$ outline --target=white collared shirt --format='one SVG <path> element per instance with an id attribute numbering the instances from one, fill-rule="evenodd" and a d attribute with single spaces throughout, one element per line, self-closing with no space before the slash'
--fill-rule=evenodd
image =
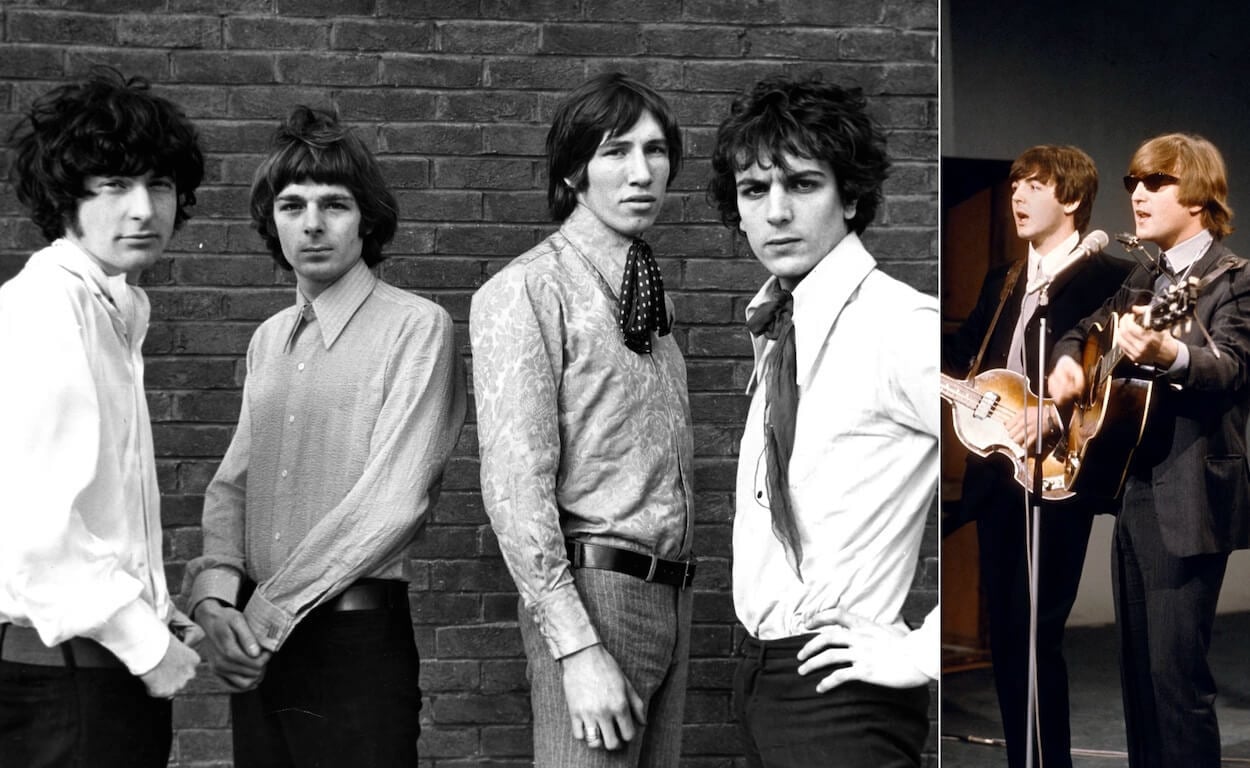
<path id="1" fill-rule="evenodd" d="M 764 641 L 803 634 L 811 613 L 837 607 L 886 625 L 905 627 L 899 614 L 913 581 L 927 514 L 934 501 L 938 477 L 939 389 L 939 314 L 936 300 L 881 272 L 856 235 L 850 233 L 799 284 L 793 292 L 799 402 L 789 483 L 803 551 L 802 582 L 791 568 L 771 527 L 763 439 L 764 384 L 762 362 L 775 345 L 762 338 L 754 338 L 756 366 L 749 391 L 753 394 L 739 457 L 733 548 L 734 606 L 748 633 Z M 940 652 L 936 608 L 922 629 L 910 634 L 911 658 L 919 668 L 936 677 Z M 767 295 L 767 283 L 747 309 L 748 317 Z"/>
<path id="2" fill-rule="evenodd" d="M 120 658 L 134 675 L 154 669 L 164 655 L 171 637 L 165 625 L 172 613 L 162 561 L 159 501 L 151 429 L 143 385 L 142 345 L 148 326 L 149 304 L 143 291 L 126 283 L 124 276 L 109 277 L 77 246 L 63 238 L 34 254 L 20 273 L 0 288 L 0 357 L 7 369 L 0 379 L 0 599 L 0 621 L 34 627 L 48 646 L 76 637 L 94 638 Z"/>

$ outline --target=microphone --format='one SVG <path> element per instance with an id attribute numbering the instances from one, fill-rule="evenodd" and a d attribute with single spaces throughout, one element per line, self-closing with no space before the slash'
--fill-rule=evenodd
<path id="1" fill-rule="evenodd" d="M 1043 259 L 1037 275 L 1027 286 L 1026 293 L 1032 293 L 1047 286 L 1060 274 L 1078 262 L 1102 251 L 1110 241 L 1107 235 L 1103 230 L 1094 230 L 1087 235 L 1073 251 L 1059 258 L 1053 266 L 1047 264 L 1048 259 Z"/>

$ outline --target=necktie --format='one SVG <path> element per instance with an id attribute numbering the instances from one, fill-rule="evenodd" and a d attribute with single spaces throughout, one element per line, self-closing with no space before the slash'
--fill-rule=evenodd
<path id="1" fill-rule="evenodd" d="M 671 332 L 664 296 L 663 280 L 659 269 L 646 242 L 640 239 L 634 239 L 628 251 L 620 293 L 618 322 L 628 348 L 638 354 L 649 354 L 652 348 L 651 335 L 654 330 L 661 337 Z"/>
<path id="2" fill-rule="evenodd" d="M 774 281 L 773 287 L 764 303 L 760 305 L 747 321 L 748 328 L 752 334 L 774 340 L 771 351 L 765 362 L 764 381 L 766 389 L 764 418 L 767 479 L 773 532 L 784 548 L 788 561 L 801 581 L 802 546 L 788 489 L 788 468 L 793 449 L 798 395 L 795 334 L 792 318 L 793 300 L 791 293 L 782 288 Z"/>

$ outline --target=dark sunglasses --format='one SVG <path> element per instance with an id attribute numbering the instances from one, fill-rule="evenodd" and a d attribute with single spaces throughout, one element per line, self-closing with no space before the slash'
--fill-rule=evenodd
<path id="1" fill-rule="evenodd" d="M 1142 177 L 1131 175 L 1127 175 L 1123 177 L 1124 186 L 1127 192 L 1132 193 L 1135 189 L 1138 183 L 1143 184 L 1148 191 L 1152 193 L 1157 192 L 1161 187 L 1172 184 L 1177 184 L 1180 180 L 1176 177 L 1165 173 L 1155 172 Z"/>

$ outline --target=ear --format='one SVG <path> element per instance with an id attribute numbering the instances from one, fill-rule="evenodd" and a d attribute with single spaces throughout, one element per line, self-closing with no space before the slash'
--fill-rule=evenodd
<path id="1" fill-rule="evenodd" d="M 855 217 L 857 210 L 857 205 L 856 201 L 851 201 L 843 206 L 843 216 L 845 220 L 850 221 Z"/>
<path id="2" fill-rule="evenodd" d="M 1062 204 L 1062 208 L 1065 214 L 1069 216 L 1073 215 L 1080 207 L 1083 202 L 1079 199 L 1072 202 Z"/>

